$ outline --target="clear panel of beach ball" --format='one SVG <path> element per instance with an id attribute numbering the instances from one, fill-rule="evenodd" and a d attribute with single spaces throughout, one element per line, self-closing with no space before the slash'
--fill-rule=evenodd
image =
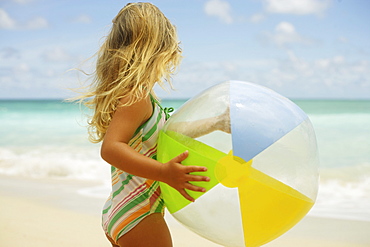
<path id="1" fill-rule="evenodd" d="M 160 134 L 158 148 L 158 161 L 165 162 L 184 151 L 189 150 L 189 156 L 182 165 L 198 165 L 207 166 L 208 172 L 199 174 L 210 176 L 211 182 L 193 182 L 207 189 L 206 193 L 187 191 L 196 199 L 195 203 L 191 203 L 182 197 L 176 190 L 161 182 L 162 195 L 171 214 L 184 225 L 198 234 L 216 243 L 226 246 L 260 246 L 276 238 L 291 228 L 308 212 L 315 202 L 318 187 L 318 159 L 315 134 L 307 115 L 293 102 L 271 90 L 251 83 L 236 81 L 228 81 L 206 90 L 186 103 L 172 115 Z M 201 128 L 198 123 L 208 119 L 210 123 L 227 111 L 231 127 L 231 134 L 220 131 L 215 131 L 198 138 L 189 137 L 189 130 L 194 126 Z"/>

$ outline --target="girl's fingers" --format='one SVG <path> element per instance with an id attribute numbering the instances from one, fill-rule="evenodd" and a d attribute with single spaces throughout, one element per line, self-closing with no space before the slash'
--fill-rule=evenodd
<path id="1" fill-rule="evenodd" d="M 181 169 L 177 171 L 179 171 L 183 172 L 183 176 L 186 175 L 180 180 L 184 179 L 185 184 L 183 184 L 178 187 L 176 186 L 181 195 L 186 199 L 192 202 L 196 200 L 187 193 L 185 189 L 193 191 L 202 192 L 203 192 L 207 191 L 203 188 L 189 183 L 189 181 L 203 181 L 207 182 L 210 181 L 210 178 L 206 176 L 194 175 L 189 173 L 198 172 L 203 172 L 207 171 L 207 167 L 197 166 L 181 166 L 181 168 L 178 166 L 173 166 L 174 168 L 177 167 L 176 169 Z M 169 164 L 180 163 L 186 159 L 188 157 L 189 153 L 190 152 L 186 151 L 185 152 L 173 158 L 169 163 Z"/>
<path id="2" fill-rule="evenodd" d="M 202 192 L 206 192 L 206 189 L 198 186 L 192 185 L 194 184 L 186 183 L 188 184 L 184 187 L 187 189 L 193 191 Z"/>
<path id="3" fill-rule="evenodd" d="M 189 183 L 188 182 L 186 186 L 185 186 L 187 190 L 195 191 L 200 192 L 206 192 L 206 189 L 201 187 L 196 186 Z M 185 189 L 182 189 L 179 191 L 182 196 L 183 196 L 188 200 L 193 202 L 196 200 L 188 194 Z"/>
<path id="4" fill-rule="evenodd" d="M 197 166 L 185 166 L 185 168 L 183 169 L 185 169 L 187 173 L 196 172 L 203 172 L 207 171 L 207 167 Z"/>
<path id="5" fill-rule="evenodd" d="M 179 191 L 183 197 L 192 202 L 196 201 L 193 199 L 195 198 L 193 198 L 183 189 L 180 191 Z"/>
<path id="6" fill-rule="evenodd" d="M 171 162 L 180 163 L 188 157 L 189 153 L 188 151 L 184 151 L 186 152 L 182 153 L 171 160 L 173 161 Z"/>
<path id="7" fill-rule="evenodd" d="M 209 182 L 210 180 L 210 178 L 206 176 L 192 175 L 188 175 L 186 178 L 187 181 L 202 181 Z"/>

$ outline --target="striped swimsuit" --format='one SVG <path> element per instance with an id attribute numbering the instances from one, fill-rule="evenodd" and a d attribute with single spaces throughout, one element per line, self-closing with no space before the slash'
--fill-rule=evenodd
<path id="1" fill-rule="evenodd" d="M 106 234 L 116 241 L 122 236 L 133 228 L 143 219 L 147 216 L 153 213 L 164 213 L 164 204 L 163 200 L 160 196 L 160 191 L 159 182 L 132 175 L 112 166 L 111 167 L 112 191 L 103 208 L 102 221 L 103 228 Z M 157 142 L 158 135 L 166 120 L 167 116 L 166 109 L 163 110 L 156 100 L 152 96 L 152 101 L 154 108 L 152 116 L 142 125 L 138 128 L 129 143 L 130 146 L 140 153 L 156 160 Z"/>

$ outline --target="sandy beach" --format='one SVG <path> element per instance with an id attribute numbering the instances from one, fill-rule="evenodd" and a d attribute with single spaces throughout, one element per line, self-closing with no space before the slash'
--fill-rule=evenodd
<path id="1" fill-rule="evenodd" d="M 104 236 L 100 226 L 100 209 L 105 199 L 82 196 L 76 192 L 76 188 L 87 188 L 95 185 L 91 183 L 60 180 L 23 179 L 6 176 L 0 176 L 0 196 L 1 200 L 0 221 L 0 246 L 24 247 L 38 247 L 49 246 L 60 247 L 73 246 L 109 247 L 110 245 Z M 298 246 L 323 247 L 361 247 L 370 246 L 370 222 L 310 217 L 305 217 L 299 224 L 279 238 L 264 246 L 271 247 L 294 247 Z M 220 246 L 200 237 L 186 229 L 167 214 L 166 216 L 172 235 L 175 247 L 212 247 Z"/>

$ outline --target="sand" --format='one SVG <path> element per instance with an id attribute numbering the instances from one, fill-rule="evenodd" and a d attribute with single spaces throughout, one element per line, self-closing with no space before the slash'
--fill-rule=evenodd
<path id="1" fill-rule="evenodd" d="M 0 219 L 0 246 L 23 247 L 42 247 L 46 246 L 61 247 L 77 246 L 96 247 L 109 247 L 110 245 L 105 238 L 100 226 L 100 210 L 104 202 L 103 198 L 90 198 L 76 194 L 76 188 L 87 188 L 94 185 L 94 183 L 72 181 L 16 178 L 7 176 L 0 176 L 0 198 L 1 202 Z M 361 247 L 370 246 L 370 222 L 312 217 L 305 217 L 301 222 L 281 237 L 265 245 L 269 247 Z M 213 247 L 220 246 L 200 237 L 186 229 L 167 214 L 166 218 L 171 231 L 175 247 Z"/>

